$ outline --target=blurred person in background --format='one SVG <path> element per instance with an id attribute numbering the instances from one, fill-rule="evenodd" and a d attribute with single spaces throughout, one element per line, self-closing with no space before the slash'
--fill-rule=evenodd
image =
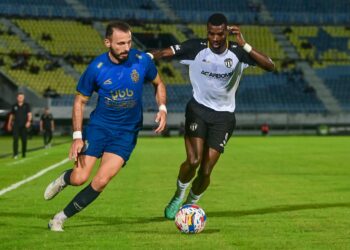
<path id="1" fill-rule="evenodd" d="M 27 143 L 28 130 L 31 126 L 32 116 L 30 105 L 24 101 L 25 97 L 24 93 L 20 92 L 17 95 L 17 103 L 12 106 L 9 118 L 8 125 L 8 131 L 13 131 L 13 158 L 16 159 L 18 158 L 18 143 L 19 137 L 21 138 L 22 150 L 22 157 L 24 158 L 26 157 Z"/>
<path id="2" fill-rule="evenodd" d="M 44 113 L 45 114 L 42 114 L 40 121 L 40 132 L 44 133 L 43 134 L 44 143 L 44 147 L 47 148 L 51 147 L 51 141 L 53 136 L 53 132 L 55 128 L 55 125 L 53 117 L 51 113 L 50 112 L 49 108 L 45 108 Z"/>

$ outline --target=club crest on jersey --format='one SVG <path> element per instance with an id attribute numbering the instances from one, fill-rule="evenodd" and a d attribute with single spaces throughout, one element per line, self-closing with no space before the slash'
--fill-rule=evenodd
<path id="1" fill-rule="evenodd" d="M 226 58 L 224 61 L 225 65 L 227 68 L 231 68 L 233 64 L 233 62 L 231 58 Z"/>
<path id="2" fill-rule="evenodd" d="M 130 75 L 133 82 L 136 83 L 139 81 L 139 74 L 136 69 L 133 69 L 131 75 Z"/>

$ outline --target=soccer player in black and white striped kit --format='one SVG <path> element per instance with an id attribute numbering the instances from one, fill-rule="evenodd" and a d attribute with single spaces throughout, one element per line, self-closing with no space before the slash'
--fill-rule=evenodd
<path id="1" fill-rule="evenodd" d="M 223 14 L 215 13 L 209 17 L 207 24 L 207 39 L 191 39 L 164 49 L 152 51 L 148 54 L 155 59 L 175 57 L 189 67 L 189 75 L 193 91 L 193 97 L 188 103 L 186 108 L 185 137 L 185 144 L 187 156 L 186 160 L 181 164 L 177 181 L 177 190 L 164 211 L 166 218 L 173 219 L 184 198 L 186 189 L 194 178 L 189 194 L 184 203 L 189 204 L 197 203 L 200 198 L 209 185 L 211 172 L 223 152 L 225 146 L 232 135 L 235 125 L 235 95 L 243 70 L 249 66 L 258 66 L 268 71 L 273 71 L 275 67 L 271 59 L 251 46 L 244 39 L 238 26 L 229 26 L 226 18 Z M 234 35 L 236 42 L 228 41 L 228 34 Z"/>

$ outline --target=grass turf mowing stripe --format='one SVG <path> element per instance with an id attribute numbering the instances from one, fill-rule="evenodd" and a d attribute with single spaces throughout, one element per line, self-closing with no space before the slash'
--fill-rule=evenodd
<path id="1" fill-rule="evenodd" d="M 34 175 L 27 178 L 23 180 L 13 184 L 10 186 L 1 190 L 0 191 L 0 196 L 4 195 L 6 193 L 15 189 L 16 189 L 22 185 L 31 181 L 43 175 L 49 171 L 50 171 L 68 162 L 69 160 L 69 158 L 67 158 L 63 160 L 44 169 L 40 171 Z"/>

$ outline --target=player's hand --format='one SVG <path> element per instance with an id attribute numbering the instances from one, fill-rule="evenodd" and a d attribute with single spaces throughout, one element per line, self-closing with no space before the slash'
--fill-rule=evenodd
<path id="1" fill-rule="evenodd" d="M 227 30 L 228 30 L 230 34 L 232 34 L 236 36 L 236 40 L 238 44 L 238 45 L 243 47 L 245 43 L 246 43 L 240 30 L 239 26 L 234 25 L 232 26 L 227 26 Z"/>
<path id="2" fill-rule="evenodd" d="M 7 127 L 7 129 L 9 132 L 12 131 L 12 124 L 9 123 Z"/>
<path id="3" fill-rule="evenodd" d="M 26 122 L 25 127 L 28 128 L 30 127 L 30 122 Z"/>
<path id="4" fill-rule="evenodd" d="M 161 110 L 157 113 L 156 117 L 155 122 L 159 124 L 157 128 L 155 129 L 155 133 L 160 133 L 164 130 L 166 125 L 167 113 L 165 111 Z"/>
<path id="5" fill-rule="evenodd" d="M 84 143 L 82 139 L 75 139 L 72 144 L 70 149 L 69 158 L 72 160 L 77 161 L 78 157 L 78 155 L 81 151 L 84 146 Z"/>

